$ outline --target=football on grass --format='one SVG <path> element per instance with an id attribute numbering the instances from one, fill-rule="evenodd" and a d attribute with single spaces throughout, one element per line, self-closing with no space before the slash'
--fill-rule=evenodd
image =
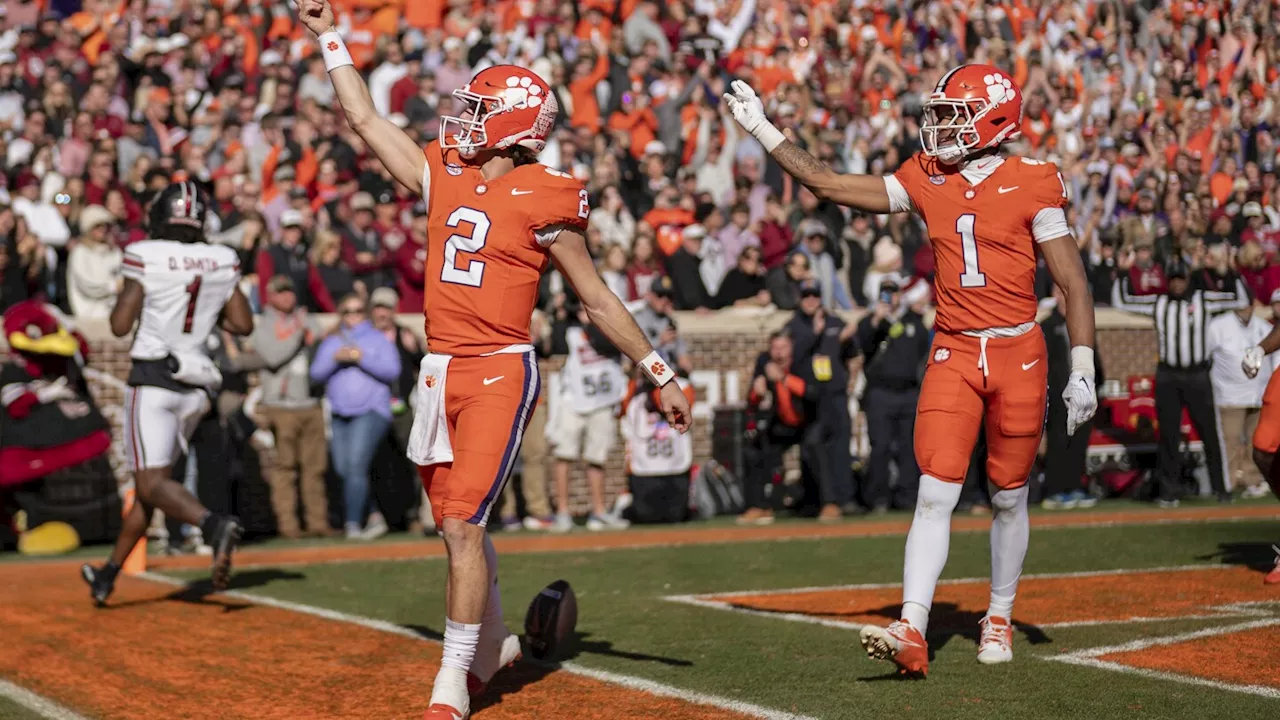
<path id="1" fill-rule="evenodd" d="M 578 610 L 575 594 L 568 582 L 564 580 L 557 580 L 540 591 L 530 604 L 525 622 L 525 636 L 526 644 L 532 656 L 539 660 L 552 658 L 565 640 L 573 635 L 576 624 Z"/>

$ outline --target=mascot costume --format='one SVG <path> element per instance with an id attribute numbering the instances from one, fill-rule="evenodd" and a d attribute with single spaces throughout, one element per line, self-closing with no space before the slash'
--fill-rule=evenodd
<path id="1" fill-rule="evenodd" d="M 10 350 L 0 370 L 0 527 L 8 526 L 16 533 L 19 550 L 29 554 L 56 554 L 74 549 L 83 540 L 106 540 L 120 524 L 120 502 L 107 454 L 111 445 L 110 427 L 89 393 L 81 367 L 88 351 L 84 338 L 67 327 L 54 309 L 38 301 L 27 301 L 9 308 L 3 315 L 4 336 Z M 4 522 L 7 509 L 10 522 Z"/>

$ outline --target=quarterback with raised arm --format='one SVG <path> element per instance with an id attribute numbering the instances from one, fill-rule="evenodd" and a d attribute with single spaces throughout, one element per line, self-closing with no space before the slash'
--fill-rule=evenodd
<path id="1" fill-rule="evenodd" d="M 1280 448 L 1280 373 L 1273 373 L 1264 392 L 1262 409 L 1252 439 L 1254 462 L 1276 496 L 1280 498 L 1280 463 L 1275 462 L 1277 452 Z M 1258 346 L 1248 349 L 1242 362 L 1242 370 L 1249 379 L 1256 377 L 1268 355 L 1280 348 L 1280 327 L 1276 327 Z M 1280 585 L 1280 546 L 1272 546 L 1276 553 L 1275 565 L 1264 578 L 1264 583 L 1270 585 Z"/>
<path id="2" fill-rule="evenodd" d="M 334 26 L 333 12 L 328 0 L 297 0 L 300 19 L 318 36 L 321 52 L 348 122 L 398 182 L 421 194 L 428 206 L 428 230 L 424 319 L 430 353 L 421 363 L 409 457 L 417 464 L 448 554 L 447 611 L 443 658 L 426 714 L 427 720 L 462 720 L 470 715 L 470 697 L 482 692 L 494 673 L 518 657 L 519 641 L 504 625 L 497 583 L 497 556 L 485 529 L 493 505 L 508 478 L 542 386 L 528 330 L 541 274 L 553 262 L 577 293 L 592 322 L 660 388 L 662 410 L 674 428 L 687 432 L 691 418 L 688 402 L 669 366 L 656 354 L 628 312 L 597 274 L 584 237 L 589 210 L 586 188 L 571 176 L 537 163 L 559 109 L 556 98 L 542 78 L 523 68 L 504 64 L 484 69 L 453 94 L 462 109 L 458 115 L 441 114 L 439 139 L 424 150 L 394 124 L 376 113 L 366 86 Z"/>
<path id="3" fill-rule="evenodd" d="M 819 197 L 871 213 L 916 212 L 925 221 L 936 264 L 936 335 L 918 401 L 913 447 L 922 473 L 915 513 L 906 544 L 901 618 L 885 627 L 865 626 L 859 635 L 869 657 L 894 660 L 903 674 L 922 678 L 928 673 L 927 623 L 936 585 L 947 559 L 951 519 L 980 429 L 985 427 L 989 450 L 987 465 L 994 514 L 991 533 L 992 577 L 989 607 L 980 624 L 979 663 L 1012 661 L 1012 607 L 1028 543 L 1027 481 L 1037 451 L 1046 414 L 1046 344 L 1036 320 L 1035 271 L 1039 252 L 1065 296 L 1073 368 L 1064 394 L 1070 434 L 1095 412 L 1093 302 L 1077 246 L 1065 219 L 1066 188 L 1054 164 L 1002 154 L 1001 144 L 1017 136 L 1022 114 L 1022 93 L 1005 72 L 988 65 L 962 65 L 945 74 L 925 101 L 920 137 L 923 151 L 909 158 L 893 175 L 882 176 L 837 174 L 790 141 L 766 119 L 762 103 L 750 87 L 736 80 L 724 98 L 736 120 L 759 140 L 777 163 Z"/>

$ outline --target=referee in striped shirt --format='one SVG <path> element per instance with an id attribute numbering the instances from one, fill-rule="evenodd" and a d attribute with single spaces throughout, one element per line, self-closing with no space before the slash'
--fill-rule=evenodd
<path id="1" fill-rule="evenodd" d="M 1154 317 L 1157 335 L 1159 360 L 1155 384 L 1155 397 L 1159 434 L 1157 477 L 1157 503 L 1162 507 L 1177 507 L 1182 470 L 1180 421 L 1182 408 L 1186 407 L 1192 424 L 1201 438 L 1212 488 L 1221 502 L 1229 502 L 1232 496 L 1226 487 L 1220 432 L 1210 376 L 1211 357 L 1206 340 L 1206 330 L 1209 322 L 1216 314 L 1245 307 L 1250 301 L 1243 283 L 1237 280 L 1234 293 L 1189 288 L 1189 268 L 1180 259 L 1173 259 L 1164 265 L 1168 286 L 1164 294 L 1135 296 L 1130 294 L 1127 275 L 1117 279 L 1113 289 L 1113 306 L 1118 309 Z"/>

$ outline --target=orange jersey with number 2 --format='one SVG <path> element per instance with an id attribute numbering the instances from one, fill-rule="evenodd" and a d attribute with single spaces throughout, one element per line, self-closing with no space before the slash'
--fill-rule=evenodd
<path id="1" fill-rule="evenodd" d="M 435 141 L 427 147 L 424 192 L 429 214 L 424 309 L 426 334 L 431 352 L 457 356 L 475 356 L 495 352 L 505 347 L 530 343 L 529 327 L 542 273 L 548 263 L 548 245 L 538 238 L 538 232 L 555 226 L 585 230 L 589 209 L 586 188 L 573 177 L 540 164 L 523 165 L 493 180 L 486 180 L 478 167 L 469 165 L 453 150 L 444 150 Z"/>
<path id="2" fill-rule="evenodd" d="M 958 171 L 919 152 L 904 163 L 894 175 L 908 194 L 917 213 L 924 219 L 935 256 L 936 326 L 945 333 L 1015 326 L 1035 321 L 1037 306 L 1034 284 L 1037 263 L 1032 228 L 1037 213 L 1047 208 L 1063 208 L 1067 202 L 1065 187 L 1056 165 L 1018 157 L 1007 157 L 992 173 L 975 186 Z"/>

